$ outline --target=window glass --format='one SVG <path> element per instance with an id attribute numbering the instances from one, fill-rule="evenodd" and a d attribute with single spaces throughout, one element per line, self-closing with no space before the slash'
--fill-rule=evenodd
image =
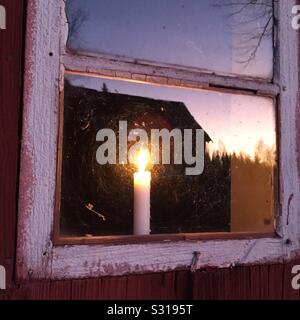
<path id="1" fill-rule="evenodd" d="M 255 1 L 245 0 L 236 1 L 230 0 L 126 0 L 68 0 L 66 8 L 69 25 L 69 36 L 67 44 L 69 49 L 87 52 L 108 54 L 143 60 L 204 69 L 215 72 L 267 78 L 272 78 L 273 52 L 273 0 L 259 0 Z"/>
<path id="2" fill-rule="evenodd" d="M 192 232 L 268 232 L 274 230 L 274 179 L 276 144 L 275 119 L 275 111 L 272 99 L 247 95 L 214 92 L 195 89 L 179 88 L 73 75 L 66 75 L 65 86 L 60 208 L 60 231 L 62 236 L 86 236 L 129 235 L 133 233 L 134 174 L 137 166 L 130 164 L 99 164 L 96 158 L 97 150 L 104 143 L 96 140 L 98 130 L 109 128 L 115 133 L 117 144 L 120 136 L 120 121 L 128 121 L 128 131 L 141 128 L 151 135 L 151 129 L 190 129 L 195 130 L 203 128 L 205 142 L 204 171 L 197 175 L 187 175 L 185 170 L 189 165 L 185 161 L 181 164 L 152 164 L 149 168 L 151 175 L 151 234 Z M 193 134 L 193 155 L 199 146 Z"/>

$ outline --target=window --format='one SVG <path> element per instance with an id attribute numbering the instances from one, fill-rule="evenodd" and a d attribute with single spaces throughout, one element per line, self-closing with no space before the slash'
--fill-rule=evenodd
<path id="1" fill-rule="evenodd" d="M 70 0 L 55 3 L 29 1 L 24 120 L 21 173 L 18 266 L 19 277 L 55 278 L 112 275 L 134 272 L 160 271 L 189 266 L 194 252 L 202 252 L 196 268 L 209 264 L 217 267 L 285 258 L 298 248 L 299 223 L 297 219 L 298 179 L 295 171 L 297 158 L 294 121 L 297 97 L 297 78 L 288 68 L 292 60 L 297 65 L 297 38 L 286 18 L 292 16 L 288 5 L 271 1 L 246 2 L 218 1 L 167 1 L 163 3 L 132 1 L 125 7 L 123 1 L 83 1 Z M 182 136 L 185 129 L 203 129 L 204 172 L 197 175 L 186 175 L 186 168 L 192 168 L 196 163 L 151 164 L 151 216 L 149 236 L 133 236 L 134 174 L 137 168 L 132 164 L 98 164 L 96 152 L 105 141 L 97 138 L 99 130 L 112 129 L 118 139 L 120 121 L 126 120 L 129 130 L 145 129 L 148 134 L 153 129 L 180 129 Z M 176 141 L 171 139 L 170 148 L 175 159 Z M 192 132 L 192 155 L 198 149 Z M 40 21 L 40 28 L 35 28 L 36 21 Z M 32 31 L 37 40 L 33 42 Z"/>
<path id="2" fill-rule="evenodd" d="M 170 0 L 166 1 L 136 0 L 125 1 L 120 0 L 108 1 L 100 1 L 90 0 L 83 2 L 79 0 L 68 0 L 67 5 L 67 14 L 70 26 L 67 47 L 76 51 L 105 54 L 182 66 L 205 69 L 209 72 L 217 72 L 230 73 L 265 78 L 272 78 L 273 62 L 272 58 L 273 44 L 273 0 L 268 0 L 251 2 L 247 1 L 236 2 L 231 0 L 214 0 L 194 1 Z"/>
<path id="3" fill-rule="evenodd" d="M 151 169 L 151 234 L 203 232 L 224 232 L 233 231 L 272 232 L 274 228 L 274 179 L 276 138 L 274 102 L 271 98 L 184 88 L 128 82 L 124 80 L 114 80 L 66 74 L 65 79 L 65 89 L 62 157 L 61 184 L 60 226 L 62 236 L 82 236 L 129 235 L 133 234 L 134 199 L 133 180 L 135 168 L 128 164 L 98 164 L 96 158 L 97 148 L 102 144 L 95 140 L 99 129 L 108 128 L 113 130 L 119 138 L 119 121 L 127 121 L 128 131 L 144 127 L 150 139 L 152 130 L 179 130 L 204 128 L 206 149 L 203 173 L 195 175 L 186 175 L 185 168 L 186 164 L 161 164 L 153 165 Z M 115 148 L 119 150 L 119 142 Z"/>
<path id="4" fill-rule="evenodd" d="M 189 130 L 199 128 L 204 129 L 204 172 L 190 177 L 184 170 L 184 164 L 173 163 L 162 165 L 162 161 L 152 166 L 151 173 L 150 214 L 147 218 L 151 234 L 167 234 L 213 232 L 274 232 L 276 162 L 276 123 L 275 100 L 270 93 L 251 95 L 236 89 L 227 93 L 217 88 L 213 91 L 198 90 L 177 85 L 169 86 L 167 78 L 159 85 L 138 82 L 147 79 L 147 71 L 136 75 L 135 83 L 122 79 L 116 75 L 115 79 L 88 77 L 88 73 L 75 75 L 72 66 L 65 74 L 63 123 L 61 123 L 62 140 L 61 169 L 58 174 L 58 217 L 56 234 L 60 240 L 71 237 L 133 235 L 134 231 L 134 199 L 134 168 L 129 164 L 99 164 L 96 159 L 97 149 L 97 132 L 107 127 L 120 137 L 119 121 L 127 121 L 127 129 L 145 129 L 149 137 L 153 130 L 180 130 L 181 139 L 185 129 Z M 73 53 L 75 61 L 86 52 L 101 60 L 97 54 L 124 59 L 146 60 L 150 62 L 168 64 L 171 69 L 179 66 L 200 68 L 208 72 L 219 72 L 251 76 L 253 85 L 260 88 L 257 78 L 271 79 L 273 71 L 273 1 L 240 4 L 230 1 L 170 1 L 157 3 L 152 1 L 85 1 L 68 0 L 66 4 L 66 13 L 68 20 L 68 31 L 67 50 Z M 193 146 L 194 152 L 201 147 L 195 141 Z M 133 73 L 126 77 L 132 82 Z"/>

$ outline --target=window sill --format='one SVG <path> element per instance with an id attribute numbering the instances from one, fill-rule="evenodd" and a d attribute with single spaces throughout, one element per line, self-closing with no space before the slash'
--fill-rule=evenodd
<path id="1" fill-rule="evenodd" d="M 216 233 L 190 233 L 168 234 L 160 234 L 141 236 L 128 235 L 120 236 L 91 236 L 75 237 L 67 236 L 55 237 L 53 242 L 54 246 L 75 245 L 89 245 L 93 244 L 110 245 L 126 245 L 133 244 L 162 243 L 166 243 L 182 241 L 188 241 L 229 240 L 249 240 L 267 238 L 273 239 L 280 238 L 275 232 L 264 233 L 258 232 L 218 232 Z"/>
<path id="2" fill-rule="evenodd" d="M 185 235 L 178 235 L 173 239 L 170 234 L 166 238 L 159 236 L 151 237 L 151 242 L 147 239 L 124 239 L 114 245 L 112 241 L 101 244 L 93 239 L 76 239 L 77 245 L 69 243 L 59 241 L 52 244 L 55 204 L 55 183 L 57 156 L 57 137 L 59 105 L 60 71 L 64 67 L 75 67 L 71 58 L 60 56 L 64 43 L 60 38 L 62 25 L 66 26 L 65 21 L 61 21 L 61 6 L 64 1 L 45 1 L 29 0 L 28 4 L 26 48 L 25 59 L 23 123 L 20 172 L 17 258 L 16 273 L 19 280 L 34 279 L 69 279 L 151 272 L 162 272 L 191 267 L 195 251 L 200 255 L 194 267 L 198 269 L 207 267 L 226 268 L 236 265 L 271 263 L 291 259 L 300 249 L 299 205 L 300 201 L 299 178 L 299 148 L 296 137 L 298 131 L 295 118 L 299 121 L 298 102 L 299 85 L 297 72 L 292 72 L 291 65 L 298 70 L 298 33 L 292 31 L 290 26 L 291 16 L 290 4 L 283 2 L 278 3 L 279 22 L 278 37 L 280 41 L 278 56 L 280 69 L 275 70 L 275 84 L 285 88 L 280 94 L 280 102 L 278 110 L 279 127 L 280 193 L 282 210 L 278 219 L 278 232 L 282 237 L 277 237 L 273 234 L 265 235 L 217 234 Z M 117 64 L 103 61 L 95 66 L 94 59 L 88 59 L 74 70 L 89 72 L 116 69 L 125 73 L 129 67 L 127 63 Z M 158 75 L 184 80 L 195 80 L 194 74 L 181 73 L 163 67 Z M 219 77 L 210 77 L 209 82 L 216 86 L 222 84 Z M 230 86 L 236 89 L 240 88 L 241 81 L 231 81 Z M 196 78 L 197 83 L 207 82 L 203 75 Z M 131 72 L 138 73 L 143 66 L 136 65 Z M 248 90 L 253 88 L 250 82 L 242 81 Z M 49 52 L 54 53 L 50 58 Z"/>

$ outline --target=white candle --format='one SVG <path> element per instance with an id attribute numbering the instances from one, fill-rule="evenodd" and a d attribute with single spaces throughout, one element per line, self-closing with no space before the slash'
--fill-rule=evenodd
<path id="1" fill-rule="evenodd" d="M 138 155 L 137 158 L 138 172 L 134 173 L 134 235 L 150 235 L 150 198 L 151 178 L 151 174 L 149 171 L 145 171 L 148 161 L 148 152 L 145 150 L 141 150 Z"/>

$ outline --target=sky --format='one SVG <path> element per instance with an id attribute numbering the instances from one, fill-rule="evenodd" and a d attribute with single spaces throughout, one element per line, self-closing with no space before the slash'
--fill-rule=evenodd
<path id="1" fill-rule="evenodd" d="M 240 6 L 223 5 L 230 3 L 243 3 L 248 0 L 235 1 L 230 0 L 113 0 L 67 0 L 67 12 L 70 22 L 74 21 L 72 30 L 75 30 L 69 38 L 68 45 L 72 49 L 97 53 L 113 54 L 126 57 L 171 64 L 198 68 L 223 73 L 238 74 L 266 78 L 272 78 L 273 52 L 273 45 L 272 36 L 264 37 L 254 58 L 249 64 L 240 62 L 249 56 L 258 42 L 258 38 L 268 20 L 268 14 L 263 14 L 262 6 L 246 6 L 242 11 Z M 270 0 L 263 0 L 267 4 Z M 215 6 L 221 2 L 222 6 Z"/>
<path id="2" fill-rule="evenodd" d="M 197 89 L 181 88 L 165 86 L 153 85 L 122 80 L 116 80 L 97 78 L 88 76 L 66 75 L 72 85 L 94 89 L 100 91 L 105 83 L 109 91 L 118 93 L 170 101 L 179 101 L 184 103 L 194 118 L 198 123 L 209 135 L 214 143 L 211 147 L 211 150 L 218 150 L 220 146 L 218 142 L 222 141 L 227 152 L 244 153 L 253 159 L 255 148 L 258 143 L 261 139 L 268 148 L 275 148 L 276 144 L 275 108 L 271 98 L 225 93 L 221 93 Z"/>

